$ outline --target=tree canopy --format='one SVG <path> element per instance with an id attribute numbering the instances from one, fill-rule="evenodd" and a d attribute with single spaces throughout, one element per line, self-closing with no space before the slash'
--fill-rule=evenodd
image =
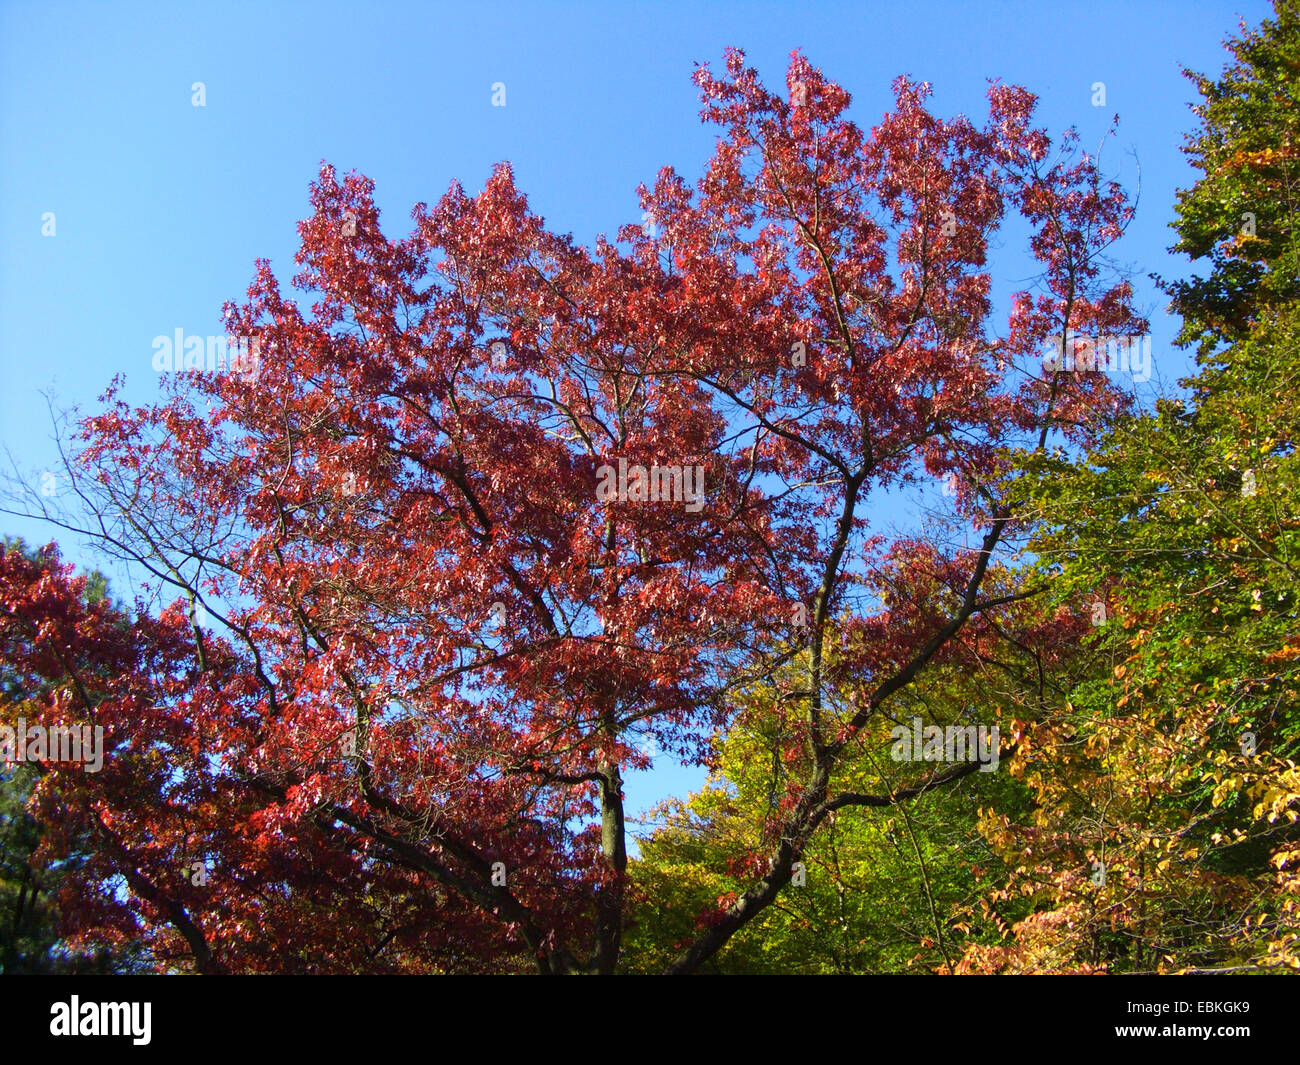
<path id="1" fill-rule="evenodd" d="M 1049 136 L 1026 89 L 992 83 L 982 120 L 933 114 L 928 85 L 897 78 L 892 108 L 869 130 L 848 119 L 849 94 L 796 52 L 777 92 L 734 50 L 695 78 L 718 145 L 694 185 L 668 167 L 640 192 L 644 218 L 587 247 L 546 227 L 502 164 L 476 195 L 456 184 L 433 206 L 416 204 L 407 236 L 385 236 L 369 179 L 321 166 L 290 292 L 262 260 L 244 302 L 226 304 L 226 329 L 253 353 L 230 372 L 179 371 L 158 404 L 129 407 L 116 381 L 67 444 L 67 474 L 83 512 L 49 516 L 149 575 L 131 608 L 96 598 L 54 551 L 0 553 L 0 660 L 8 677 L 2 721 L 103 728 L 104 767 L 44 760 L 27 801 L 49 858 L 67 859 L 60 917 L 71 943 L 93 950 L 136 942 L 157 969 L 205 972 L 1126 972 L 1300 967 L 1297 922 L 1295 375 L 1294 91 L 1300 70 L 1295 4 L 1233 46 L 1234 66 L 1210 82 L 1186 151 L 1205 176 L 1179 199 L 1179 250 L 1212 261 L 1209 276 L 1167 285 L 1202 362 L 1186 393 L 1144 410 L 1097 365 L 1043 358 L 1070 335 L 1128 343 L 1149 329 L 1110 258 L 1134 208 L 1070 131 Z M 631 854 L 623 778 L 649 764 L 646 743 L 715 774 L 708 788 L 659 810 L 660 826 Z M 889 520 L 901 498 L 916 520 Z"/>

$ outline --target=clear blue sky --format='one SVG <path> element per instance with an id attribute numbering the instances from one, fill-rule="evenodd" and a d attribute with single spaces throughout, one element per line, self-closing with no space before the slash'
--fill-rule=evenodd
<path id="1" fill-rule="evenodd" d="M 770 85 L 783 85 L 787 54 L 796 47 L 853 94 L 852 116 L 869 128 L 890 102 L 889 81 L 901 72 L 933 83 L 939 113 L 984 114 L 986 77 L 1022 84 L 1040 96 L 1039 122 L 1054 133 L 1071 124 L 1094 146 L 1114 112 L 1122 118 L 1118 144 L 1108 150 L 1126 185 L 1137 177 L 1129 149 L 1141 162 L 1141 202 L 1119 255 L 1138 272 L 1139 304 L 1152 315 L 1155 364 L 1164 376 L 1179 376 L 1186 356 L 1167 347 L 1174 328 L 1146 274 L 1186 272 L 1167 252 L 1174 191 L 1194 179 L 1178 150 L 1194 91 L 1180 67 L 1217 73 L 1224 61 L 1221 39 L 1271 13 L 1262 0 L 951 2 L 620 3 L 383 3 L 79 3 L 34 0 L 0 4 L 0 442 L 28 472 L 52 468 L 51 431 L 40 392 L 54 390 L 61 404 L 88 407 L 115 373 L 127 375 L 126 399 L 142 403 L 158 392 L 151 342 L 157 335 L 220 333 L 220 304 L 243 297 L 256 257 L 267 257 L 287 284 L 309 184 L 323 160 L 371 176 L 389 235 L 406 234 L 412 203 L 436 201 L 454 178 L 477 191 L 495 162 L 509 159 L 533 209 L 583 242 L 640 218 L 634 188 L 669 163 L 693 179 L 710 153 L 715 133 L 699 123 L 693 63 L 719 60 L 725 45 L 742 47 Z M 699 774 L 668 769 L 629 784 L 631 806 L 699 782 Z M 52 531 L 6 516 L 0 531 L 44 543 Z M 205 83 L 206 107 L 191 106 L 193 82 Z M 73 542 L 64 552 L 83 565 L 95 560 Z M 494 82 L 506 85 L 506 107 L 491 106 Z M 1092 107 L 1093 83 L 1106 84 L 1106 106 Z M 41 236 L 44 213 L 55 213 L 56 236 Z"/>

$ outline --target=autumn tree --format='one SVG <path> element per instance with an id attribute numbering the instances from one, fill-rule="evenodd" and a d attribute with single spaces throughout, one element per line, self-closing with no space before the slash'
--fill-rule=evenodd
<path id="1" fill-rule="evenodd" d="M 110 959 L 105 954 L 96 959 L 68 956 L 60 940 L 58 899 L 62 870 L 59 864 L 41 861 L 38 856 L 43 836 L 41 822 L 26 809 L 38 774 L 35 767 L 18 761 L 0 765 L 0 973 L 55 972 L 106 968 Z M 34 692 L 25 689 L 26 679 L 13 671 L 7 659 L 0 669 L 0 725 L 13 727 L 16 709 L 20 714 Z M 4 550 L 17 552 L 31 562 L 39 561 L 40 555 L 18 538 L 4 538 Z M 106 586 L 101 575 L 87 585 L 86 596 L 89 603 L 104 597 Z"/>
<path id="2" fill-rule="evenodd" d="M 1007 880 L 1000 856 L 976 830 L 984 807 L 1024 816 L 1031 793 L 999 762 L 901 801 L 898 792 L 916 781 L 915 767 L 899 757 L 897 727 L 967 727 L 972 720 L 985 720 L 1013 741 L 1016 719 L 1042 715 L 1044 700 L 1059 699 L 1064 663 L 1076 651 L 1070 641 L 1022 627 L 1006 636 L 1035 653 L 980 654 L 978 662 L 929 670 L 923 683 L 901 691 L 888 709 L 859 734 L 838 771 L 841 785 L 881 796 L 878 805 L 852 805 L 832 813 L 804 849 L 788 889 L 705 965 L 706 972 L 831 974 L 952 971 L 975 938 L 989 929 L 987 901 Z M 653 971 L 697 933 L 698 919 L 715 913 L 718 900 L 740 895 L 778 822 L 772 814 L 785 788 L 785 777 L 799 768 L 786 747 L 793 708 L 773 703 L 774 687 L 764 681 L 737 699 L 738 710 L 709 783 L 687 800 L 667 800 L 651 813 L 652 833 L 639 841 L 639 858 L 630 865 L 634 890 L 656 904 L 638 909 L 628 936 L 628 966 L 635 971 Z M 997 911 L 1006 923 L 1026 915 L 1026 909 L 1015 899 Z M 1023 600 L 1019 620 L 1032 619 L 1031 600 Z"/>
<path id="3" fill-rule="evenodd" d="M 1145 327 L 1104 258 L 1132 214 L 1124 195 L 1066 133 L 1054 150 L 1027 91 L 994 83 L 983 123 L 932 114 L 927 85 L 898 78 L 892 108 L 869 131 L 848 120 L 849 95 L 796 53 L 778 95 L 732 50 L 718 75 L 705 65 L 695 74 L 718 147 L 694 188 L 669 168 L 640 193 L 646 221 L 586 247 L 547 229 L 501 165 L 476 196 L 454 184 L 435 206 L 416 205 L 409 235 L 385 236 L 368 179 L 321 168 L 297 256 L 301 306 L 262 261 L 244 303 L 226 306 L 227 331 L 252 343 L 236 372 L 175 374 L 164 403 L 131 409 L 111 390 L 68 448 L 68 475 L 90 519 L 60 518 L 141 566 L 174 603 L 141 625 L 133 683 L 96 692 L 64 684 L 60 706 L 110 720 L 123 762 L 146 760 L 150 773 L 94 781 L 95 801 L 65 802 L 115 834 L 103 856 L 130 888 L 86 917 L 85 936 L 108 935 L 126 909 L 155 928 L 159 949 L 204 971 L 418 971 L 529 965 L 543 972 L 615 972 L 629 913 L 623 774 L 646 764 L 645 738 L 691 763 L 714 761 L 736 714 L 736 694 L 766 679 L 783 713 L 785 774 L 743 885 L 703 920 L 666 969 L 693 973 L 779 897 L 813 838 L 838 811 L 901 803 L 975 772 L 975 762 L 899 781 L 885 794 L 857 790 L 845 756 L 928 670 L 978 663 L 1002 647 L 1017 604 L 1043 590 L 1014 581 L 1007 568 L 1031 521 L 1009 492 L 1016 456 L 1059 442 L 1085 446 L 1122 397 L 1101 377 L 1042 366 L 1053 334 L 1139 334 Z M 943 481 L 972 545 L 882 525 L 876 508 L 887 494 L 923 498 Z M 1006 278 L 1037 277 L 998 322 L 989 243 L 1010 216 L 1029 234 L 1023 256 L 1006 251 Z M 201 885 L 177 874 L 197 861 L 209 872 Z M 50 638 L 34 627 L 32 655 Z"/>
<path id="4" fill-rule="evenodd" d="M 47 805 L 51 789 L 42 783 L 60 773 L 81 774 L 83 768 L 29 760 L 29 748 L 17 749 L 29 726 L 44 728 L 76 723 L 77 713 L 61 703 L 59 685 L 75 677 L 79 686 L 96 688 L 110 678 L 103 674 L 117 665 L 101 641 L 123 639 L 130 631 L 130 621 L 110 596 L 107 578 L 97 570 L 78 578 L 61 565 L 54 545 L 39 550 L 28 547 L 20 538 L 5 538 L 0 550 L 0 727 L 10 730 L 0 735 L 15 744 L 0 767 L 0 973 L 87 973 L 132 971 L 145 962 L 132 939 L 103 934 L 102 928 L 87 940 L 82 938 L 88 883 L 95 883 L 94 866 L 103 843 L 81 819 L 62 824 L 58 804 Z M 45 644 L 45 655 L 32 657 L 38 641 Z"/>
<path id="5" fill-rule="evenodd" d="M 1300 294 L 1300 246 L 1294 225 L 1300 197 L 1300 6 L 1293 0 L 1274 0 L 1275 15 L 1255 29 L 1242 28 L 1241 35 L 1225 44 L 1232 58 L 1217 79 L 1189 70 L 1184 72 L 1196 85 L 1202 100 L 1192 108 L 1199 123 L 1183 147 L 1190 163 L 1201 173 L 1197 182 L 1179 195 L 1176 250 L 1210 268 L 1187 279 L 1166 282 L 1174 310 L 1184 318 L 1180 340 L 1206 354 L 1220 343 L 1243 339 L 1261 315 L 1294 305 Z"/>
<path id="6" fill-rule="evenodd" d="M 1297 388 L 1300 383 L 1300 317 L 1296 303 L 1295 106 L 1300 80 L 1300 10 L 1283 0 L 1272 19 L 1227 45 L 1233 58 L 1219 79 L 1193 76 L 1204 98 L 1186 152 L 1203 176 L 1179 197 L 1176 246 L 1209 270 L 1167 287 L 1184 319 L 1181 340 L 1198 351 L 1198 371 L 1148 413 L 1119 421 L 1083 461 L 1036 455 L 1027 482 L 1046 521 L 1033 545 L 1058 596 L 1100 603 L 1102 621 L 1091 640 L 1106 667 L 1076 684 L 1064 706 L 1035 723 L 1022 742 L 1016 768 L 1037 799 L 1032 821 L 990 810 L 983 829 L 1016 874 L 1000 897 L 1031 897 L 1036 907 L 1006 942 L 972 950 L 964 964 L 974 971 L 1273 971 L 1300 968 L 1300 734 L 1297 625 Z"/>

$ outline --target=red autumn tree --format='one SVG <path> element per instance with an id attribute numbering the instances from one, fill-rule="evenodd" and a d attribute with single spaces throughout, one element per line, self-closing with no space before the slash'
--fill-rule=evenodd
<path id="1" fill-rule="evenodd" d="M 1101 377 L 1042 367 L 1050 335 L 1143 333 L 1125 283 L 1107 277 L 1103 257 L 1132 214 L 1124 196 L 1066 134 L 1054 157 L 1028 91 L 994 84 L 984 125 L 927 111 L 928 86 L 898 78 L 893 109 L 867 132 L 845 118 L 850 96 L 795 53 L 779 96 L 731 51 L 722 76 L 698 70 L 705 119 L 722 130 L 714 156 L 694 190 L 669 168 L 641 193 L 646 222 L 586 248 L 545 228 L 501 165 L 476 197 L 455 186 L 399 240 L 383 235 L 370 181 L 321 168 L 293 282 L 316 299 L 301 309 L 262 261 L 243 306 L 227 305 L 227 331 L 254 340 L 256 372 L 177 374 L 166 404 L 131 410 L 110 391 L 104 412 L 85 420 L 68 465 L 98 538 L 180 598 L 157 619 L 138 618 L 130 680 L 82 691 L 57 655 L 40 659 L 51 706 L 109 722 L 114 774 L 47 773 L 39 797 L 108 832 L 78 932 L 89 941 L 142 925 L 168 964 L 211 971 L 503 970 L 524 963 L 544 972 L 615 972 L 623 927 L 651 900 L 628 897 L 622 781 L 649 739 L 686 760 L 707 764 L 740 688 L 766 681 L 783 687 L 788 791 L 773 808 L 769 852 L 755 856 L 752 887 L 701 918 L 672 971 L 692 972 L 782 891 L 807 841 L 834 809 L 901 802 L 977 768 L 954 767 L 887 796 L 837 788 L 837 766 L 869 722 L 931 666 L 973 661 L 1016 634 L 1020 588 L 1002 558 L 1025 534 L 1008 471 L 1015 452 L 1088 440 L 1121 399 Z M 886 532 L 879 500 L 943 482 L 975 546 Z M 995 324 L 988 242 L 1010 215 L 1029 242 L 1007 276 L 1039 275 Z M 41 623 L 23 588 L 55 577 L 14 569 L 3 589 L 39 658 L 61 634 Z M 627 491 L 603 491 L 623 459 Z M 683 494 L 700 468 L 703 494 Z"/>

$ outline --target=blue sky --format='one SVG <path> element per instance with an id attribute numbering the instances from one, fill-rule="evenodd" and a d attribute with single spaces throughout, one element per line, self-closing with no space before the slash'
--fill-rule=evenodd
<path id="1" fill-rule="evenodd" d="M 28 473 L 53 468 L 50 424 L 40 392 L 54 392 L 60 405 L 90 408 L 113 374 L 127 375 L 126 399 L 142 403 L 158 393 L 151 340 L 157 335 L 219 333 L 222 301 L 243 298 L 256 257 L 267 257 L 287 283 L 309 184 L 323 160 L 371 176 L 389 235 L 405 235 L 414 202 L 434 202 L 455 178 L 476 192 L 497 161 L 508 160 L 533 209 L 583 242 L 641 218 L 634 189 L 668 163 L 694 179 L 712 148 L 714 131 L 700 124 L 692 71 L 696 61 L 719 63 L 724 46 L 741 46 L 770 85 L 782 85 L 788 55 L 795 47 L 853 94 L 852 117 L 868 128 L 890 104 L 889 83 L 899 72 L 932 82 L 937 112 L 983 115 L 987 77 L 1022 84 L 1040 96 L 1039 122 L 1054 133 L 1071 124 L 1094 146 L 1116 112 L 1122 124 L 1108 156 L 1124 184 L 1136 184 L 1133 151 L 1141 165 L 1140 210 L 1118 253 L 1136 272 L 1140 306 L 1152 315 L 1156 369 L 1167 378 L 1183 373 L 1187 356 L 1168 347 L 1174 328 L 1147 273 L 1179 275 L 1187 266 L 1167 253 L 1175 190 L 1194 180 L 1179 151 L 1194 91 L 1180 67 L 1217 73 L 1224 61 L 1221 39 L 1270 14 L 1261 0 L 1038 2 L 534 3 L 80 3 L 34 0 L 0 5 L 0 442 Z M 631 807 L 699 782 L 700 775 L 669 768 L 628 784 Z M 53 531 L 6 515 L 0 531 L 44 543 Z M 95 561 L 80 545 L 64 542 L 66 555 L 84 565 Z M 492 85 L 505 83 L 506 107 L 492 107 Z M 192 106 L 193 83 L 204 83 L 205 107 Z M 1105 107 L 1092 106 L 1095 82 L 1105 83 Z M 54 212 L 55 236 L 41 235 L 45 213 Z"/>

